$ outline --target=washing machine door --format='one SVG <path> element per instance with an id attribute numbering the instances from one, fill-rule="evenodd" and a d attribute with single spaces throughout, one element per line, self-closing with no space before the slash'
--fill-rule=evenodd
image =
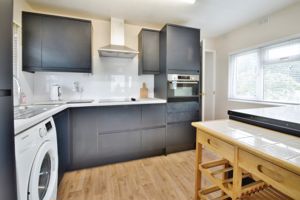
<path id="1" fill-rule="evenodd" d="M 34 161 L 32 168 L 29 182 L 28 195 L 28 200 L 53 200 L 56 198 L 57 186 L 58 162 L 57 150 L 53 144 L 49 140 L 41 145 L 37 154 Z"/>

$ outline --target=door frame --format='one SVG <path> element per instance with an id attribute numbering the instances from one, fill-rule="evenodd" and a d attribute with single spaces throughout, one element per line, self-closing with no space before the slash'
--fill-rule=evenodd
<path id="1" fill-rule="evenodd" d="M 215 118 L 215 110 L 216 104 L 215 106 L 216 98 L 216 50 L 210 49 L 206 49 L 205 46 L 205 41 L 203 41 L 202 62 L 203 63 L 202 70 L 202 75 L 203 73 L 202 80 L 202 92 L 203 90 L 202 101 L 202 121 L 206 120 L 205 119 L 205 95 L 206 91 L 205 82 L 206 78 L 205 74 L 206 70 L 205 61 L 206 61 L 205 56 L 206 53 L 212 53 L 213 55 L 213 89 L 214 93 L 213 100 L 213 121 Z"/>

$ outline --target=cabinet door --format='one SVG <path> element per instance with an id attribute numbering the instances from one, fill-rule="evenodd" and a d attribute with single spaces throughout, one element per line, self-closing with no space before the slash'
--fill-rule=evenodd
<path id="1" fill-rule="evenodd" d="M 34 71 L 34 69 L 40 69 L 42 65 L 42 60 L 41 62 L 42 54 L 42 39 L 41 35 L 42 25 L 42 18 L 40 17 L 35 16 L 37 15 L 31 13 L 23 12 L 22 17 L 22 27 L 23 31 L 22 36 L 23 44 L 22 49 L 23 57 L 22 55 L 23 63 L 23 70 L 28 71 Z"/>
<path id="2" fill-rule="evenodd" d="M 12 70 L 12 1 L 10 0 L 4 1 L 2 0 L 0 6 L 0 28 L 1 26 L 0 35 L 1 40 L 0 47 L 0 90 L 3 89 L 8 90 L 6 89 L 11 89 L 12 77 L 11 78 Z"/>
<path id="3" fill-rule="evenodd" d="M 13 112 L 13 105 L 12 101 L 13 101 L 12 97 L 0 97 L 0 125 L 1 129 L 0 134 L 1 139 L 0 140 L 0 176 L 1 174 L 0 183 L 0 189 L 1 199 L 9 200 L 13 200 L 17 199 L 16 194 L 16 184 L 15 179 L 16 181 L 15 164 L 14 139 L 14 135 Z M 9 9 L 8 5 L 3 5 L 0 0 L 0 7 L 3 6 Z M 0 16 L 2 16 L 2 13 L 0 13 Z"/>
<path id="4" fill-rule="evenodd" d="M 145 127 L 151 127 L 164 126 L 166 123 L 166 106 L 165 104 L 161 104 L 157 105 L 153 104 L 155 105 L 142 105 L 142 126 Z"/>
<path id="5" fill-rule="evenodd" d="M 87 72 L 91 72 L 91 24 L 84 21 L 76 20 L 65 18 L 49 16 L 43 16 L 42 41 L 43 41 L 42 52 L 42 66 L 44 70 L 58 71 Z"/>
<path id="6" fill-rule="evenodd" d="M 72 164 L 71 169 L 78 169 L 86 167 L 94 166 L 98 163 L 97 158 L 99 157 L 98 150 L 98 138 L 97 117 L 97 113 L 100 111 L 96 108 L 80 108 L 76 109 L 71 110 L 72 144 Z"/>
<path id="7" fill-rule="evenodd" d="M 99 132 L 102 133 L 106 133 L 122 131 L 131 130 L 139 128 L 141 125 L 141 106 L 137 105 L 139 106 L 116 106 L 102 107 L 100 108 L 99 117 Z"/>
<path id="8" fill-rule="evenodd" d="M 140 154 L 141 146 L 141 136 L 140 131 L 127 131 L 125 132 L 113 133 L 107 134 L 103 134 L 99 135 L 99 151 L 101 155 L 101 163 L 105 164 L 115 162 L 128 160 L 136 158 L 138 158 Z"/>
<path id="9" fill-rule="evenodd" d="M 169 25 L 167 28 L 167 66 L 168 70 L 173 70 L 184 71 L 188 70 L 189 71 L 193 71 L 199 73 L 200 71 L 200 29 L 195 29 L 176 26 Z"/>
<path id="10" fill-rule="evenodd" d="M 139 66 L 139 73 L 142 74 L 158 74 L 159 72 L 159 33 L 158 31 L 150 30 L 144 30 L 146 29 L 142 30 L 139 36 L 140 37 L 139 42 L 139 49 L 140 53 L 139 58 L 140 59 Z"/>
<path id="11" fill-rule="evenodd" d="M 56 128 L 57 135 L 58 149 L 59 164 L 58 175 L 58 181 L 60 182 L 64 174 L 64 172 L 68 170 L 70 166 L 71 162 L 71 153 L 70 155 L 71 142 L 69 118 L 69 110 L 66 110 L 54 116 L 53 116 Z"/>
<path id="12" fill-rule="evenodd" d="M 165 128 L 156 128 L 154 129 L 148 129 L 142 130 L 142 151 L 145 152 L 151 152 L 165 149 L 166 130 Z"/>
<path id="13" fill-rule="evenodd" d="M 200 110 L 199 103 L 197 102 L 173 102 L 167 104 L 167 123 L 184 122 L 194 121 L 198 121 L 200 117 L 200 115 L 199 108 Z"/>
<path id="14" fill-rule="evenodd" d="M 191 126 L 191 122 L 185 122 L 181 123 L 169 124 L 167 126 L 167 134 L 166 143 L 167 153 L 171 153 L 186 150 L 192 149 L 195 147 L 196 135 L 196 129 Z"/>

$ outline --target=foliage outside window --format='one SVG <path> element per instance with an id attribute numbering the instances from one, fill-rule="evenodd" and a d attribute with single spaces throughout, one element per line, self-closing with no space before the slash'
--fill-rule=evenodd
<path id="1" fill-rule="evenodd" d="M 229 98 L 234 99 L 260 101 L 282 103 L 300 103 L 300 39 L 296 39 L 267 46 L 236 54 L 230 55 L 229 94 Z"/>

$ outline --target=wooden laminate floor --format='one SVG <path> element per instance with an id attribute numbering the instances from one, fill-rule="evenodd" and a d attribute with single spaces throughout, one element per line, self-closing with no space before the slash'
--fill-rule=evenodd
<path id="1" fill-rule="evenodd" d="M 195 151 L 187 151 L 164 156 L 160 156 L 138 160 L 104 166 L 72 172 L 66 173 L 60 185 L 58 195 L 58 200 L 190 200 L 194 199 L 194 173 Z M 203 160 L 208 160 L 215 159 L 214 155 L 204 150 Z M 209 183 L 205 180 L 203 180 L 205 186 Z"/>

